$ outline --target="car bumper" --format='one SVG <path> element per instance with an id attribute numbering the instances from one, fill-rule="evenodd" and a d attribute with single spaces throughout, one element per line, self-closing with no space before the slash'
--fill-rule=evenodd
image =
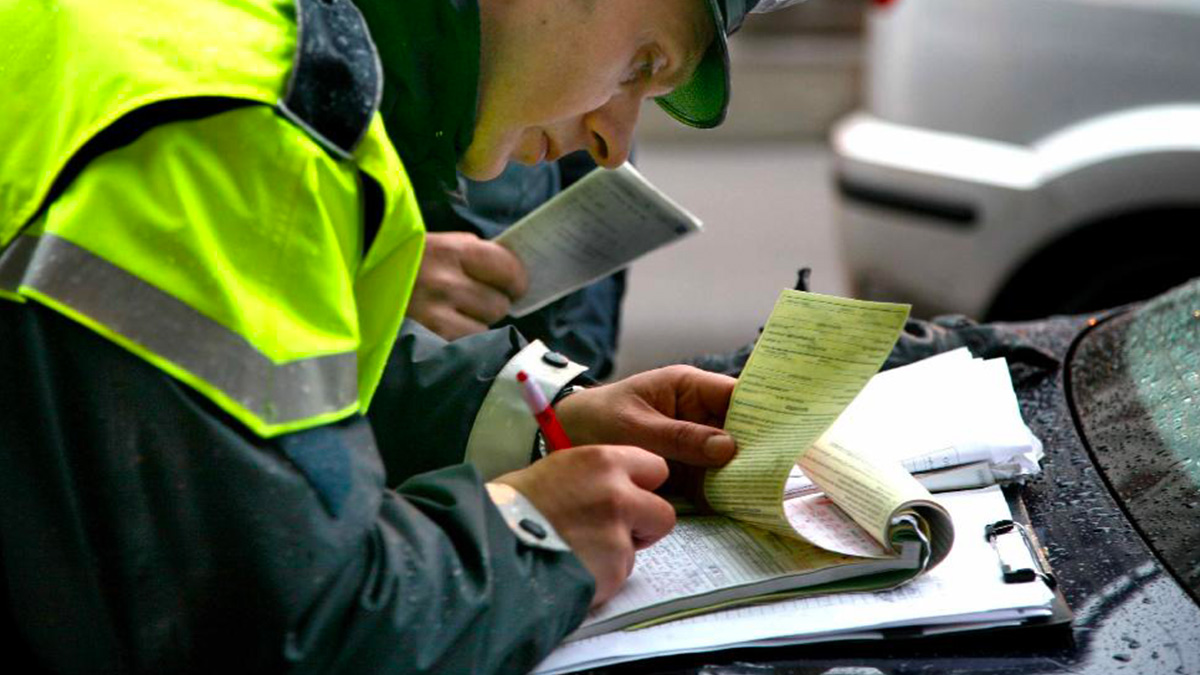
<path id="1" fill-rule="evenodd" d="M 839 123 L 833 132 L 840 236 L 855 293 L 864 297 L 912 302 L 918 315 L 954 312 L 981 317 L 993 295 L 1038 238 L 1026 224 L 1041 221 L 1046 214 L 1039 202 L 1040 172 L 1033 153 L 1017 146 L 894 124 L 858 112 Z"/>
<path id="2" fill-rule="evenodd" d="M 1200 169 L 1200 104 L 1170 104 L 1117 111 L 1086 120 L 1026 146 L 897 124 L 863 113 L 852 114 L 835 127 L 832 138 L 837 178 L 839 230 L 854 292 L 864 297 L 912 302 L 918 315 L 954 312 L 983 317 L 996 296 L 1037 252 L 1079 228 L 1124 214 L 1196 204 L 1195 176 Z"/>

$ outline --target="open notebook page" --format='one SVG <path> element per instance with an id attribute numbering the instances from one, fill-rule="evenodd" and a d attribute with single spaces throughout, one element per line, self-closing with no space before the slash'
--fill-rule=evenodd
<path id="1" fill-rule="evenodd" d="M 999 487 L 951 493 L 939 497 L 953 518 L 955 530 L 964 533 L 941 565 L 896 590 L 813 597 L 737 608 L 680 620 L 640 630 L 615 632 L 564 644 L 554 651 L 534 672 L 548 674 L 670 654 L 696 652 L 735 647 L 837 639 L 864 631 L 899 626 L 924 626 L 985 627 L 1049 614 L 1053 593 L 1042 583 L 1005 584 L 1001 578 L 997 557 L 983 535 L 984 525 L 1012 517 Z"/>

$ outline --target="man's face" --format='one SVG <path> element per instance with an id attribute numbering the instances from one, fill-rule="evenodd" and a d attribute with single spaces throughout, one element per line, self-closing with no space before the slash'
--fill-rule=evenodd
<path id="1" fill-rule="evenodd" d="M 511 159 L 527 164 L 553 160 L 574 150 L 587 149 L 599 165 L 612 168 L 626 161 L 640 108 L 646 98 L 664 95 L 687 80 L 713 36 L 714 27 L 702 0 L 481 0 L 482 51 L 478 113 L 474 138 L 458 168 L 471 179 L 486 180 L 497 176 Z"/>

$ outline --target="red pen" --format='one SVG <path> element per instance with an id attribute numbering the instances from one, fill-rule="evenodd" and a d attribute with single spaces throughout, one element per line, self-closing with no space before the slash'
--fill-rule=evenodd
<path id="1" fill-rule="evenodd" d="M 570 449 L 571 443 L 540 387 L 522 370 L 517 373 L 517 380 L 522 389 L 522 394 L 536 420 L 550 450 L 554 451 Z"/>

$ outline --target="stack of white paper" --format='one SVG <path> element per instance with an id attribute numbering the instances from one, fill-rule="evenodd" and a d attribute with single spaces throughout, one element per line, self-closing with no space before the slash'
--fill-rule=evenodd
<path id="1" fill-rule="evenodd" d="M 962 348 L 876 375 L 826 433 L 825 438 L 881 461 L 899 461 L 931 491 L 962 489 L 1021 479 L 1039 473 L 1043 452 L 1042 445 L 1023 422 L 1004 358 L 974 359 L 966 348 Z M 798 495 L 813 488 L 797 468 L 788 483 L 788 495 Z"/>
<path id="2" fill-rule="evenodd" d="M 776 602 L 711 613 L 638 630 L 620 631 L 563 644 L 535 669 L 537 673 L 558 673 L 659 656 L 738 647 L 766 646 L 849 639 L 880 638 L 885 628 L 918 627 L 930 633 L 987 628 L 1016 624 L 1033 617 L 1050 616 L 1054 593 L 1041 581 L 1013 584 L 1003 582 L 997 555 L 984 537 L 985 525 L 1012 517 L 999 487 L 945 494 L 941 499 L 953 518 L 955 531 L 963 533 L 941 565 L 897 590 L 869 593 L 848 593 Z M 1026 549 L 1025 560 L 1008 562 L 1035 566 Z"/>

